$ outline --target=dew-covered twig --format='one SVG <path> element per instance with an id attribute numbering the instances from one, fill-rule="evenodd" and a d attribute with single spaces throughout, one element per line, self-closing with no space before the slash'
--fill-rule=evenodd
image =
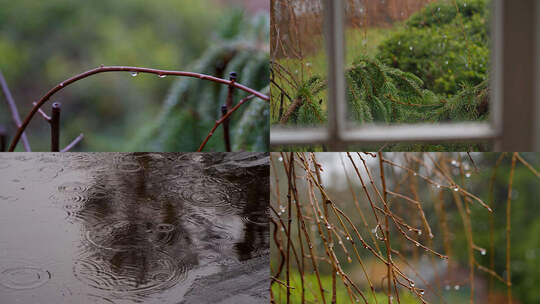
<path id="1" fill-rule="evenodd" d="M 15 136 L 10 144 L 9 151 L 14 151 L 23 133 L 33 117 L 41 106 L 42 107 L 55 93 L 78 81 L 96 74 L 111 72 L 130 72 L 134 76 L 142 73 L 158 75 L 161 78 L 168 76 L 175 76 L 195 78 L 232 86 L 238 89 L 242 90 L 263 100 L 269 101 L 269 97 L 266 95 L 236 82 L 204 74 L 191 72 L 153 69 L 149 68 L 125 66 L 103 66 L 90 70 L 72 77 L 60 83 L 54 87 L 42 97 L 37 102 L 25 119 L 19 127 Z"/>

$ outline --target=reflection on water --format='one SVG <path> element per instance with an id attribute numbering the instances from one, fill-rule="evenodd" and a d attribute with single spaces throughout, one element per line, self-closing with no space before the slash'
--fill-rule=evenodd
<path id="1" fill-rule="evenodd" d="M 268 303 L 269 269 L 268 230 L 268 158 L 266 154 L 241 153 L 171 154 L 149 153 L 130 154 L 120 153 L 78 153 L 64 154 L 38 153 L 24 154 L 0 154 L 0 303 Z"/>

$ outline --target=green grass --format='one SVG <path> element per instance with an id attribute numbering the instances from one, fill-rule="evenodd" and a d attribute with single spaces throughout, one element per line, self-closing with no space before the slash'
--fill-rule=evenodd
<path id="1" fill-rule="evenodd" d="M 305 289 L 305 303 L 322 303 L 319 289 L 318 280 L 314 274 L 306 274 L 304 279 Z M 301 287 L 299 272 L 293 272 L 291 275 L 291 287 L 295 287 L 291 291 L 291 303 L 301 303 Z M 276 303 L 286 303 L 286 288 L 282 285 L 278 283 L 273 283 L 272 290 Z M 346 289 L 342 282 L 338 278 L 338 281 L 336 289 L 337 303 L 350 303 L 350 298 Z M 325 296 L 327 303 L 331 302 L 331 294 L 332 278 L 328 275 L 321 275 L 321 282 L 325 291 Z M 403 291 L 400 295 L 401 304 L 413 304 L 422 303 L 415 296 Z M 384 303 L 387 301 L 387 297 L 384 293 L 376 292 L 375 295 L 378 303 Z M 365 288 L 364 295 L 370 304 L 376 302 L 369 289 Z M 361 297 L 357 303 L 365 303 Z"/>
<path id="2" fill-rule="evenodd" d="M 373 59 L 376 55 L 378 46 L 394 32 L 398 25 L 391 28 L 371 28 L 364 30 L 349 28 L 346 32 L 346 66 L 350 66 L 359 54 L 364 54 Z M 303 62 L 297 59 L 290 59 L 286 58 L 278 60 L 279 64 L 283 66 L 294 75 L 296 79 L 306 80 L 315 75 L 327 75 L 327 60 L 323 37 L 314 37 L 314 40 L 319 40 L 319 52 L 306 56 Z M 279 111 L 279 96 L 275 95 L 272 102 L 271 121 L 272 124 L 277 123 L 277 118 Z M 282 80 L 276 76 L 276 81 L 281 88 L 283 88 L 293 99 L 295 91 L 288 82 Z M 326 112 L 326 92 L 324 91 L 316 97 L 323 100 L 322 109 Z M 285 101 L 284 108 L 286 109 L 289 103 Z"/>

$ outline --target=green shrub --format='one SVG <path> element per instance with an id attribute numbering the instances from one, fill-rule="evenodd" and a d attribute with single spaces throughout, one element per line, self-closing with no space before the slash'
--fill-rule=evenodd
<path id="1" fill-rule="evenodd" d="M 476 85 L 482 83 L 487 77 L 487 69 L 489 62 L 488 33 L 488 6 L 486 0 L 454 0 L 450 1 L 440 1 L 432 3 L 410 18 L 403 29 L 398 31 L 380 45 L 377 58 L 385 64 L 416 75 L 424 82 L 425 87 L 438 94 L 454 95 L 459 91 L 461 84 Z"/>

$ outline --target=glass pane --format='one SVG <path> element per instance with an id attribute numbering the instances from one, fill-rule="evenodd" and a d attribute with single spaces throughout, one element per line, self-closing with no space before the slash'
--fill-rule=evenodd
<path id="1" fill-rule="evenodd" d="M 326 104 L 326 88 L 327 60 L 324 45 L 323 31 L 322 0 L 271 0 L 271 33 L 272 83 L 271 121 L 273 126 L 320 126 L 326 124 L 327 109 Z"/>
<path id="2" fill-rule="evenodd" d="M 489 114 L 488 70 L 489 62 L 489 0 L 346 0 L 346 83 L 349 120 L 355 124 L 437 123 L 467 121 L 486 121 Z"/>

